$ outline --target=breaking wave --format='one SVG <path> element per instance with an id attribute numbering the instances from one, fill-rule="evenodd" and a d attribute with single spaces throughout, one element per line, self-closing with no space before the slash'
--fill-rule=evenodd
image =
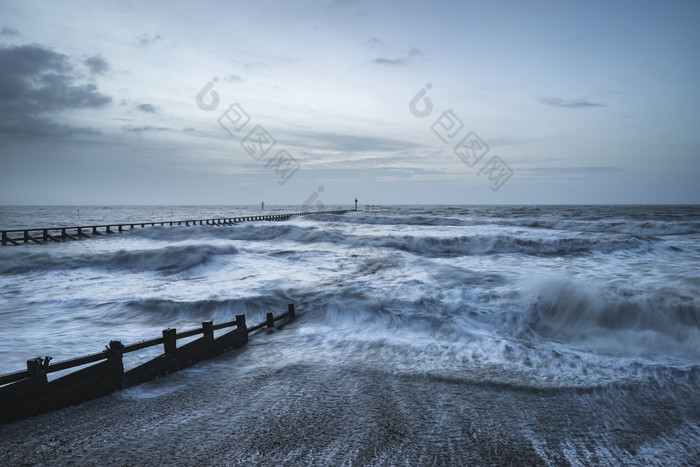
<path id="1" fill-rule="evenodd" d="M 671 286 L 650 289 L 622 288 L 617 286 L 601 287 L 590 284 L 582 284 L 560 279 L 551 279 L 540 281 L 527 281 L 522 294 L 528 303 L 523 311 L 514 315 L 517 331 L 523 335 L 534 334 L 543 338 L 564 342 L 606 354 L 649 357 L 660 356 L 700 359 L 700 298 L 689 290 L 680 290 Z"/>
<path id="2" fill-rule="evenodd" d="M 166 274 L 173 274 L 208 265 L 217 257 L 223 255 L 235 255 L 238 250 L 232 245 L 219 245 L 185 244 L 144 249 L 107 251 L 101 252 L 81 252 L 77 254 L 72 250 L 55 250 L 39 247 L 22 251 L 18 249 L 7 254 L 0 266 L 0 273 L 7 274 L 18 274 L 30 272 L 70 269 L 89 268 L 132 271 L 155 271 Z"/>

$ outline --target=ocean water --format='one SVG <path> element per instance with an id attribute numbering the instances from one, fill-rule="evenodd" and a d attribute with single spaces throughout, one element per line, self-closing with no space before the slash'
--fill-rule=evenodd
<path id="1" fill-rule="evenodd" d="M 266 312 L 282 313 L 293 302 L 300 316 L 290 330 L 261 338 L 261 344 L 245 351 L 239 371 L 256 371 L 262 365 L 311 365 L 320 378 L 343 367 L 364 373 L 389 375 L 393 381 L 414 378 L 451 383 L 451 388 L 479 388 L 507 399 L 511 412 L 528 415 L 527 419 L 482 406 L 500 425 L 509 424 L 540 463 L 605 463 L 691 464 L 700 462 L 700 206 L 378 206 L 374 211 L 312 216 L 281 222 L 249 222 L 232 226 L 154 227 L 82 241 L 0 248 L 0 374 L 23 369 L 28 358 L 49 355 L 57 361 L 99 351 L 113 338 L 126 343 L 157 337 L 166 327 L 197 328 L 203 320 L 227 321 L 244 312 L 250 324 L 263 320 Z M 259 207 L 232 206 L 74 207 L 1 207 L 1 229 L 216 217 L 259 214 Z M 322 459 L 353 462 L 353 451 L 336 447 L 316 454 Z M 344 371 L 340 391 L 358 392 L 353 379 Z M 571 414 L 546 409 L 549 401 L 559 405 L 571 400 Z M 187 370 L 168 384 L 187 384 L 198 372 Z M 266 206 L 266 212 L 298 212 L 293 206 Z M 125 356 L 126 368 L 148 357 Z M 142 397 L 142 393 L 130 392 L 125 397 Z M 427 390 L 425 397 L 442 397 Z"/>

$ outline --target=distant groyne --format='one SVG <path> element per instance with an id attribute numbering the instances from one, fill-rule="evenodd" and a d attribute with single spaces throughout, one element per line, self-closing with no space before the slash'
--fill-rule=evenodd
<path id="1" fill-rule="evenodd" d="M 53 227 L 5 230 L 1 230 L 1 245 L 19 245 L 33 243 L 42 244 L 52 242 L 60 242 L 126 232 L 138 228 L 144 228 L 148 226 L 181 226 L 200 225 L 217 226 L 232 225 L 243 222 L 262 221 L 284 221 L 297 216 L 305 216 L 325 214 L 344 214 L 349 210 L 335 210 L 333 211 L 301 212 L 291 213 L 236 217 L 229 217 L 206 219 L 195 219 L 172 221 L 150 222 L 132 222 L 97 225 L 64 227 Z"/>

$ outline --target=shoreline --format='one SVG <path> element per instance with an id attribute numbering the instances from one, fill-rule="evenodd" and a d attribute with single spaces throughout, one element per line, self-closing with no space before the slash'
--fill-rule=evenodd
<path id="1" fill-rule="evenodd" d="M 83 465 L 300 465 L 392 465 L 406 463 L 414 465 L 525 465 L 568 464 L 576 460 L 586 463 L 665 463 L 670 459 L 653 457 L 665 453 L 676 464 L 700 459 L 698 427 L 684 443 L 674 437 L 687 432 L 688 423 L 700 419 L 700 407 L 695 414 L 682 413 L 671 405 L 674 399 L 668 395 L 655 399 L 649 392 L 627 389 L 603 388 L 591 391 L 523 389 L 437 378 L 424 375 L 405 375 L 363 367 L 358 361 L 328 365 L 298 363 L 275 365 L 280 349 L 268 349 L 267 365 L 236 367 L 245 352 L 232 352 L 207 363 L 103 398 L 0 427 L 0 464 L 66 465 L 74 462 Z M 687 452 L 669 452 L 678 442 Z M 646 407 L 640 418 L 639 406 Z"/>

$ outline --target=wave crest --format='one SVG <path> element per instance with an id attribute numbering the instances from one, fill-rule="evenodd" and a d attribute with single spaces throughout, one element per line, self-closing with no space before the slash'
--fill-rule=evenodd
<path id="1" fill-rule="evenodd" d="M 696 360 L 700 358 L 700 300 L 692 294 L 685 294 L 670 287 L 646 291 L 628 289 L 623 291 L 618 287 L 603 289 L 561 280 L 547 280 L 526 291 L 530 303 L 523 313 L 516 316 L 518 332 L 525 335 L 534 334 L 546 339 L 558 340 L 585 347 L 592 350 L 616 355 L 643 356 L 665 355 Z"/>

